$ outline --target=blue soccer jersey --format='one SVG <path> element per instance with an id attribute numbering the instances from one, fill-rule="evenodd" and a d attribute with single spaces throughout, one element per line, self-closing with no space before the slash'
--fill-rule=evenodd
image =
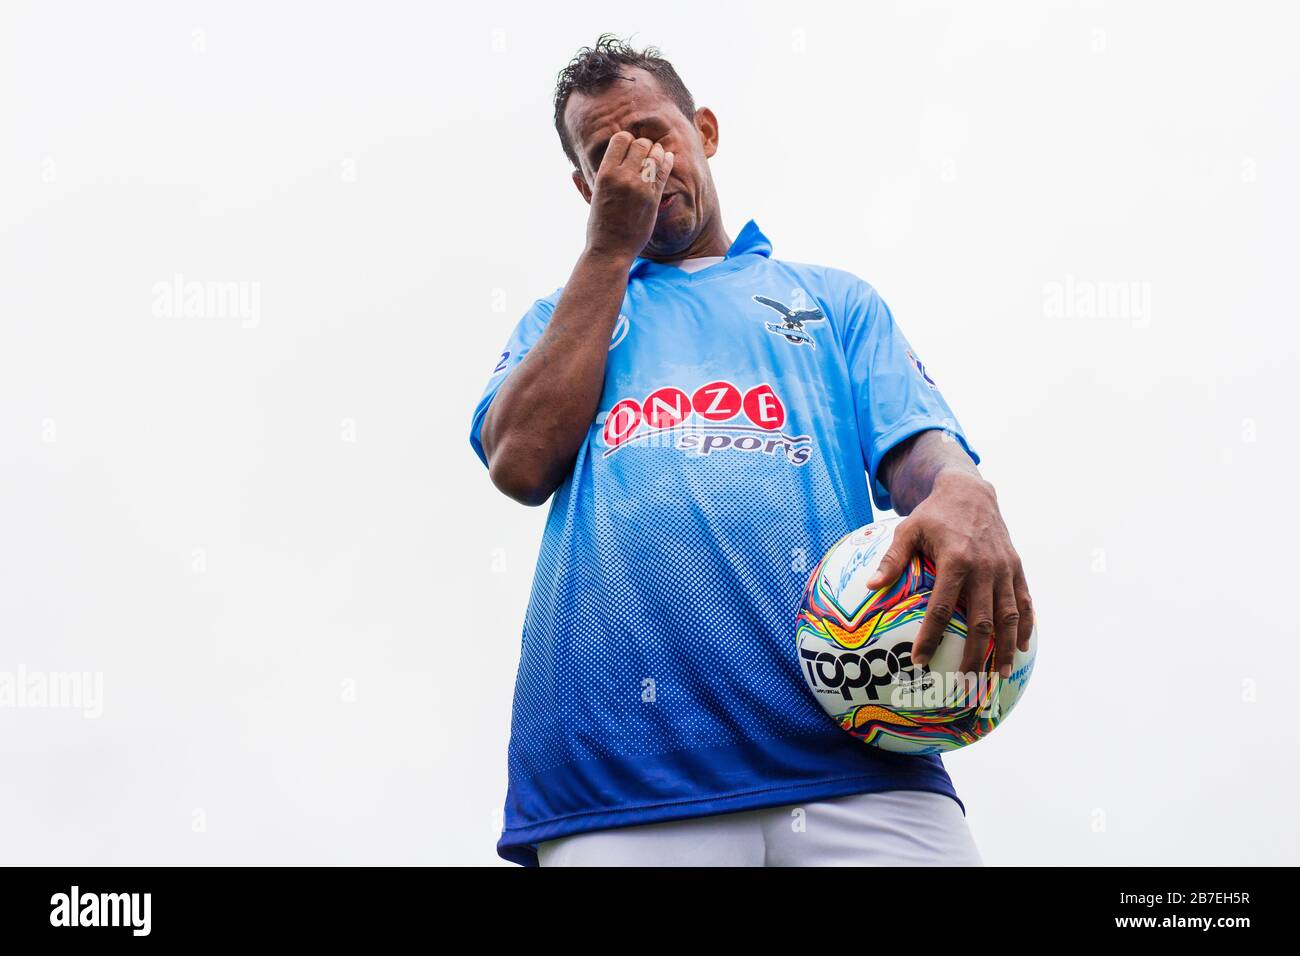
<path id="1" fill-rule="evenodd" d="M 611 343 L 599 410 L 569 476 L 553 495 L 524 624 L 508 757 L 509 783 L 500 856 L 535 865 L 538 842 L 587 831 L 888 790 L 928 790 L 957 798 L 939 757 L 892 754 L 861 744 L 840 729 L 806 689 L 795 651 L 795 616 L 808 574 L 839 537 L 872 520 L 871 491 L 879 508 L 891 507 L 878 475 L 882 457 L 899 442 L 926 429 L 944 429 L 970 450 L 956 419 L 873 288 L 849 272 L 772 260 L 770 243 L 751 220 L 721 262 L 695 273 L 647 260 L 635 260 Z M 562 289 L 532 306 L 512 334 L 472 418 L 471 445 L 483 461 L 480 424 L 500 386 L 542 335 Z"/>

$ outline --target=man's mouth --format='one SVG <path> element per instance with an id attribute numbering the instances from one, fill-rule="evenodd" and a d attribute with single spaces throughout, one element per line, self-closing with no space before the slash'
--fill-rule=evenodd
<path id="1" fill-rule="evenodd" d="M 658 209 L 659 213 L 662 213 L 671 207 L 676 200 L 677 194 L 675 193 L 663 195 L 660 200 Z"/>

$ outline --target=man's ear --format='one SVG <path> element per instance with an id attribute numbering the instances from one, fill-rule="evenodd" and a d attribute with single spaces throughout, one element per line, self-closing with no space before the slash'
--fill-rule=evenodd
<path id="1" fill-rule="evenodd" d="M 700 107 L 695 114 L 695 125 L 700 135 L 704 154 L 707 159 L 715 155 L 718 147 L 719 137 L 718 122 L 716 117 L 708 107 Z"/>
<path id="2" fill-rule="evenodd" d="M 592 190 L 580 170 L 574 169 L 572 172 L 572 179 L 576 187 L 587 203 L 590 204 L 592 196 Z"/>

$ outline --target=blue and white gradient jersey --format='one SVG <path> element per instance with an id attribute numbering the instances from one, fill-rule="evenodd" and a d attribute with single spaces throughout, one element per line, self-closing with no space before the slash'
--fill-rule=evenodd
<path id="1" fill-rule="evenodd" d="M 721 262 L 695 273 L 638 258 L 611 341 L 600 407 L 570 474 L 551 501 L 526 618 L 514 700 L 504 829 L 497 851 L 508 860 L 535 865 L 535 844 L 574 833 L 888 790 L 926 790 L 957 798 L 939 757 L 890 754 L 851 739 L 820 707 L 804 685 L 795 649 L 795 616 L 808 574 L 840 536 L 873 520 L 869 484 L 880 509 L 891 505 L 877 473 L 884 454 L 901 441 L 928 428 L 948 430 L 970 450 L 954 416 L 873 287 L 844 271 L 773 260 L 769 241 L 751 220 Z M 562 289 L 530 308 L 505 347 L 473 418 L 470 442 L 481 459 L 480 424 L 497 391 L 543 333 Z"/>

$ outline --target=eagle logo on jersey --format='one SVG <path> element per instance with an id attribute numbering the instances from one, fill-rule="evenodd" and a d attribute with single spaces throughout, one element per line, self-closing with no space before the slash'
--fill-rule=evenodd
<path id="1" fill-rule="evenodd" d="M 815 342 L 808 330 L 803 325 L 808 322 L 824 321 L 826 317 L 820 308 L 804 309 L 793 309 L 773 299 L 759 295 L 753 295 L 753 300 L 772 309 L 782 316 L 783 322 L 764 322 L 768 332 L 782 336 L 793 345 L 806 345 L 815 348 Z"/>

